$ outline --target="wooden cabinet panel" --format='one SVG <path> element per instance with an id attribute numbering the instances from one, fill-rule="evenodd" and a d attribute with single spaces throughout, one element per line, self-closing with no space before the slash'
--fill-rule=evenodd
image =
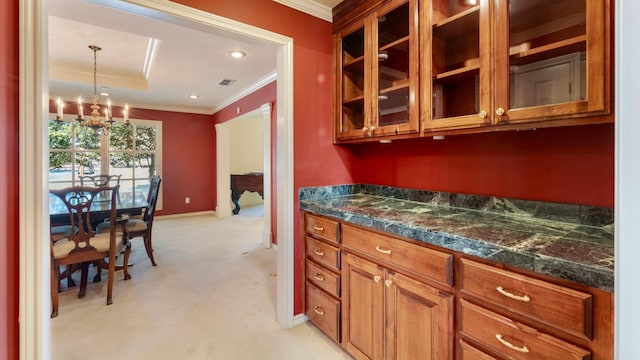
<path id="1" fill-rule="evenodd" d="M 406 272 L 409 272 L 419 277 L 431 280 L 447 286 L 452 286 L 453 282 L 452 270 L 453 262 L 453 255 L 434 250 L 394 238 L 360 229 L 349 225 L 343 225 L 342 235 L 343 247 L 355 250 L 373 258 L 381 260 L 387 263 L 391 263 Z"/>
<path id="2" fill-rule="evenodd" d="M 336 271 L 340 271 L 340 249 L 324 242 L 306 235 L 306 256 L 316 262 Z"/>
<path id="3" fill-rule="evenodd" d="M 339 222 L 329 219 L 317 216 L 311 214 L 305 213 L 305 229 L 307 233 L 315 237 L 321 238 L 328 241 L 338 244 L 339 242 Z"/>
<path id="4" fill-rule="evenodd" d="M 338 298 L 341 296 L 340 289 L 341 280 L 340 276 L 309 260 L 306 260 L 306 279 L 325 291 L 330 294 Z"/>
<path id="5" fill-rule="evenodd" d="M 585 360 L 590 359 L 591 353 L 586 350 L 522 324 L 462 299 L 459 302 L 460 331 L 462 336 L 468 337 L 506 358 L 513 359 L 578 360 Z"/>
<path id="6" fill-rule="evenodd" d="M 467 293 L 500 306 L 506 309 L 526 316 L 564 330 L 575 335 L 590 338 L 592 337 L 592 321 L 593 315 L 591 295 L 553 284 L 509 271 L 461 258 L 460 265 L 460 289 L 463 293 Z"/>
<path id="7" fill-rule="evenodd" d="M 340 301 L 331 297 L 322 291 L 309 282 L 306 283 L 306 313 L 310 320 L 336 341 L 340 343 Z"/>
<path id="8" fill-rule="evenodd" d="M 435 360 L 452 358 L 454 333 L 453 324 L 453 295 L 445 293 L 427 285 L 397 273 L 388 273 L 385 280 L 386 328 L 386 359 L 412 359 Z"/>
<path id="9" fill-rule="evenodd" d="M 344 333 L 343 342 L 347 351 L 358 359 L 383 359 L 383 349 L 384 340 L 383 299 L 384 295 L 383 282 L 383 270 L 373 263 L 347 253 L 344 255 L 343 286 L 344 291 L 343 304 L 343 327 Z"/>

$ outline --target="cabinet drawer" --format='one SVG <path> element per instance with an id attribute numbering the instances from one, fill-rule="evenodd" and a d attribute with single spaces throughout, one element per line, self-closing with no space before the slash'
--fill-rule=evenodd
<path id="1" fill-rule="evenodd" d="M 305 216 L 305 229 L 306 233 L 311 234 L 316 237 L 318 237 L 335 243 L 339 243 L 339 223 L 336 221 L 306 213 Z"/>
<path id="2" fill-rule="evenodd" d="M 340 302 L 328 295 L 308 281 L 306 282 L 306 313 L 310 320 L 312 321 L 329 336 L 339 343 L 340 341 Z"/>
<path id="3" fill-rule="evenodd" d="M 468 344 L 464 340 L 460 340 L 458 347 L 458 355 L 459 353 L 458 359 L 463 360 L 497 360 L 497 359 Z"/>
<path id="4" fill-rule="evenodd" d="M 343 247 L 352 249 L 370 257 L 387 262 L 402 268 L 403 270 L 448 286 L 452 286 L 453 282 L 452 269 L 452 255 L 434 250 L 394 238 L 361 229 L 347 225 L 343 225 L 342 230 L 342 237 Z"/>
<path id="5" fill-rule="evenodd" d="M 480 343 L 503 357 L 511 359 L 579 360 L 590 359 L 591 353 L 586 350 L 547 334 L 541 333 L 531 327 L 515 322 L 508 318 L 461 299 L 459 314 L 461 318 L 460 323 L 461 334 Z"/>
<path id="6" fill-rule="evenodd" d="M 336 297 L 340 297 L 340 282 L 341 284 L 340 276 L 309 260 L 306 260 L 306 279 L 325 291 Z"/>
<path id="7" fill-rule="evenodd" d="M 460 288 L 462 292 L 470 294 L 512 311 L 558 328 L 578 336 L 592 338 L 592 295 L 581 292 L 516 273 L 465 259 L 461 259 L 461 281 Z"/>
<path id="8" fill-rule="evenodd" d="M 306 235 L 306 256 L 314 261 L 331 269 L 338 271 L 340 268 L 340 253 L 339 248 L 330 245 L 326 243 Z"/>

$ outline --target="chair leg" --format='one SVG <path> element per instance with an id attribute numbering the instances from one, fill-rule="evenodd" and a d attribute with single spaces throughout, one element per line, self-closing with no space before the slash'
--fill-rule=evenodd
<path id="1" fill-rule="evenodd" d="M 59 280 L 59 267 L 52 264 L 51 275 L 51 287 L 52 309 L 51 318 L 57 317 L 58 313 L 58 302 Z"/>
<path id="2" fill-rule="evenodd" d="M 109 258 L 108 271 L 108 279 L 107 284 L 108 282 L 107 297 L 107 305 L 111 305 L 113 301 L 112 300 L 112 295 L 113 285 L 115 270 L 115 256 L 110 256 Z"/>
<path id="3" fill-rule="evenodd" d="M 131 247 L 131 243 L 129 241 L 125 247 L 125 250 L 122 269 L 123 267 L 124 280 L 128 280 L 131 279 L 131 275 L 128 272 L 128 262 L 130 254 Z"/>
<path id="4" fill-rule="evenodd" d="M 87 282 L 89 267 L 89 262 L 85 262 L 81 264 L 81 281 L 80 288 L 78 296 L 80 298 L 84 297 L 86 293 Z"/>
<path id="5" fill-rule="evenodd" d="M 153 252 L 151 236 L 151 234 L 148 235 L 143 237 L 146 252 L 151 261 L 153 266 L 157 266 L 157 265 L 154 259 Z"/>

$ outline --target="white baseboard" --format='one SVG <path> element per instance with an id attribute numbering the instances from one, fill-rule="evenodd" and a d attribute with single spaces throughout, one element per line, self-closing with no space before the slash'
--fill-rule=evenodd
<path id="1" fill-rule="evenodd" d="M 215 216 L 216 215 L 215 211 L 209 210 L 207 211 L 194 212 L 175 214 L 157 216 L 157 218 L 167 219 L 172 218 L 188 217 L 193 216 L 207 215 L 211 215 Z"/>
<path id="2" fill-rule="evenodd" d="M 307 321 L 308 321 L 308 317 L 304 314 L 299 314 L 294 316 L 293 321 L 292 327 L 294 327 L 304 323 Z"/>

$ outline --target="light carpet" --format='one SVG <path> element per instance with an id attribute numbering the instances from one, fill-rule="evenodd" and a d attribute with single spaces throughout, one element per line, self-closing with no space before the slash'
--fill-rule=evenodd
<path id="1" fill-rule="evenodd" d="M 106 270 L 100 283 L 89 282 L 86 297 L 77 299 L 77 288 L 65 289 L 60 295 L 59 316 L 51 320 L 52 359 L 317 359 L 351 359 L 348 355 L 313 325 L 306 323 L 285 331 L 275 320 L 276 298 L 276 250 L 263 248 L 260 241 L 263 224 L 260 206 L 253 208 L 243 209 L 240 215 L 222 219 L 209 215 L 174 218 L 157 218 L 154 224 L 154 256 L 159 266 L 152 267 L 145 253 L 141 238 L 134 239 L 130 263 L 131 280 L 124 282 L 122 272 L 115 273 L 113 305 L 106 306 Z"/>

